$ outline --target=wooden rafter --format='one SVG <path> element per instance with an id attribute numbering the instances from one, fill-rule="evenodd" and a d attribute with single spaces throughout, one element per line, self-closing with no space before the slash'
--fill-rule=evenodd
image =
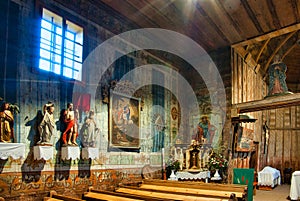
<path id="1" fill-rule="evenodd" d="M 276 37 L 292 32 L 296 31 L 300 29 L 300 23 L 294 25 L 275 31 L 271 32 L 267 34 L 261 36 L 255 37 L 251 39 L 234 44 L 231 46 L 234 48 L 238 46 L 244 46 L 252 44 L 266 40 L 269 40 L 267 39 Z"/>
<path id="2" fill-rule="evenodd" d="M 284 59 L 291 51 L 293 49 L 299 44 L 295 43 L 284 53 L 283 57 L 282 55 L 282 60 L 284 60 Z"/>
<path id="3" fill-rule="evenodd" d="M 255 60 L 257 64 L 259 60 L 262 53 L 267 46 L 271 39 L 270 37 L 269 39 L 267 39 L 261 48 L 258 55 L 257 56 L 256 60 Z"/>
<path id="4" fill-rule="evenodd" d="M 257 30 L 259 33 L 263 33 L 264 32 L 260 24 L 255 15 L 255 14 L 250 7 L 248 2 L 246 1 L 241 1 L 241 3 L 245 9 L 251 20 L 255 26 Z"/>
<path id="5" fill-rule="evenodd" d="M 234 48 L 236 53 L 238 53 L 243 59 L 244 57 L 244 61 L 250 66 L 248 67 L 252 67 L 254 69 L 257 65 L 257 64 L 253 58 L 251 53 L 243 48 L 244 47 L 237 47 L 235 48 Z"/>

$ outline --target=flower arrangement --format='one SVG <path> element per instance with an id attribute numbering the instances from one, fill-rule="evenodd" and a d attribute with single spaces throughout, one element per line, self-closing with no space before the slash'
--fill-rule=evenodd
<path id="1" fill-rule="evenodd" d="M 212 152 L 209 159 L 208 164 L 209 169 L 212 170 L 220 169 L 225 168 L 228 166 L 228 161 L 222 154 L 214 152 L 213 150 Z"/>
<path id="2" fill-rule="evenodd" d="M 180 168 L 180 164 L 179 160 L 177 160 L 172 157 L 170 158 L 169 159 L 166 164 L 166 168 L 170 170 L 174 170 L 175 172 L 179 170 Z"/>

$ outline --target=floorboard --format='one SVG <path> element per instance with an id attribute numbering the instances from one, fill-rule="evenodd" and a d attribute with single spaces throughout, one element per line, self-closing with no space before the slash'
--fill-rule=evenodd
<path id="1" fill-rule="evenodd" d="M 290 185 L 284 184 L 285 185 L 280 185 L 276 186 L 273 190 L 269 191 L 261 190 L 257 190 L 253 200 L 256 201 L 287 201 L 287 197 L 289 196 L 290 189 Z"/>

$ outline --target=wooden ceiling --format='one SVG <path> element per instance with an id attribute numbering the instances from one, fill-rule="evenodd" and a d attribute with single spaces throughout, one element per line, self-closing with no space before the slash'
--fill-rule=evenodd
<path id="1" fill-rule="evenodd" d="M 172 30 L 187 35 L 198 43 L 207 51 L 211 51 L 228 46 L 232 46 L 240 51 L 246 59 L 251 59 L 257 71 L 265 75 L 268 65 L 272 60 L 275 54 L 280 54 L 288 67 L 287 76 L 288 87 L 294 92 L 300 92 L 300 64 L 299 60 L 300 52 L 299 41 L 300 5 L 300 0 L 125 0 L 121 1 L 109 0 L 102 0 L 101 4 L 103 3 L 110 7 L 123 17 L 126 18 L 141 28 L 162 28 Z"/>

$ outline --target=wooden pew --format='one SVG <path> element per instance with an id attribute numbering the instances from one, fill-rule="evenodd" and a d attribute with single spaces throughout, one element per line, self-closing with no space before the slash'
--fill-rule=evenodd
<path id="1" fill-rule="evenodd" d="M 116 189 L 116 192 L 108 191 L 96 190 L 90 189 L 88 193 L 87 191 L 82 198 L 88 201 L 104 200 L 117 201 L 119 200 L 124 201 L 138 200 L 157 201 L 163 201 L 161 200 L 168 201 L 174 200 L 201 201 L 227 201 L 230 199 L 212 198 L 206 197 L 202 197 L 198 195 L 194 196 L 193 195 L 175 194 L 172 192 L 163 192 L 163 193 L 144 190 L 139 189 L 119 188 L 120 189 Z"/>
<path id="2" fill-rule="evenodd" d="M 90 187 L 89 192 L 86 192 L 83 197 L 86 200 L 120 200 L 120 198 L 126 198 L 126 200 L 142 200 L 161 201 L 170 201 L 174 199 L 166 199 L 150 197 L 148 196 L 136 195 L 128 193 L 116 192 L 112 191 L 96 190 Z"/>
<path id="3" fill-rule="evenodd" d="M 153 188 L 146 188 L 135 187 L 129 186 L 131 187 L 124 187 L 117 189 L 116 188 L 116 192 L 128 193 L 137 195 L 148 196 L 167 199 L 167 198 L 171 198 L 175 200 L 188 200 L 209 201 L 237 201 L 237 200 L 234 194 L 228 195 L 218 195 L 216 191 L 210 190 L 205 190 L 208 191 L 212 191 L 208 193 L 206 192 L 202 193 L 202 194 L 197 192 L 190 188 L 171 187 L 157 186 L 153 186 Z M 196 190 L 200 191 L 199 189 Z M 212 193 L 214 192 L 215 194 Z"/>
<path id="4" fill-rule="evenodd" d="M 177 187 L 182 188 L 189 188 L 195 189 L 191 191 L 198 191 L 198 194 L 205 195 L 210 195 L 211 193 L 216 194 L 216 193 L 221 196 L 227 196 L 233 194 L 231 193 L 235 194 L 239 201 L 240 200 L 247 200 L 247 185 L 227 184 L 218 184 L 212 183 L 194 182 L 180 181 L 158 180 L 145 180 L 142 182 L 144 183 L 139 185 L 140 188 L 160 188 L 156 186 L 170 187 L 177 188 Z M 153 186 L 148 186 L 148 185 L 152 185 Z M 208 190 L 210 191 L 205 191 Z"/>
<path id="5" fill-rule="evenodd" d="M 44 201 L 63 201 L 61 200 L 66 201 L 84 201 L 81 199 L 68 196 L 66 196 L 58 194 L 57 193 L 56 191 L 50 191 L 50 196 L 48 197 L 44 197 Z"/>
<path id="6" fill-rule="evenodd" d="M 136 199 L 124 197 L 119 196 L 115 195 L 111 195 L 103 192 L 85 192 L 83 198 L 84 199 L 87 201 L 133 201 L 137 200 L 138 201 L 142 199 Z"/>

